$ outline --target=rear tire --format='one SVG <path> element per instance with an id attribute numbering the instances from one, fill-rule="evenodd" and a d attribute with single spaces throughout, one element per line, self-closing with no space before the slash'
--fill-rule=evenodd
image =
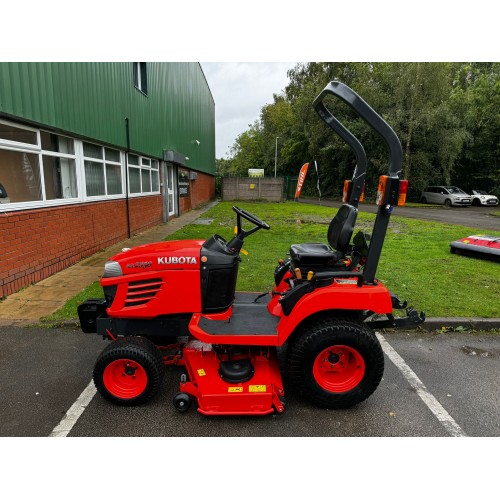
<path id="1" fill-rule="evenodd" d="M 157 393 L 164 375 L 163 356 L 157 347 L 150 341 L 141 337 L 125 337 L 117 340 L 108 345 L 99 356 L 94 367 L 93 377 L 96 388 L 103 397 L 117 405 L 126 406 L 138 405 L 149 400 Z"/>
<path id="2" fill-rule="evenodd" d="M 376 389 L 382 378 L 384 367 L 384 355 L 379 342 L 372 330 L 365 325 L 347 320 L 337 320 L 331 319 L 319 322 L 309 327 L 298 335 L 288 349 L 287 370 L 292 382 L 300 394 L 317 406 L 334 409 L 350 408 L 368 398 Z"/>
<path id="3" fill-rule="evenodd" d="M 426 198 L 424 197 L 421 198 L 421 203 L 424 204 L 428 203 L 427 202 Z"/>

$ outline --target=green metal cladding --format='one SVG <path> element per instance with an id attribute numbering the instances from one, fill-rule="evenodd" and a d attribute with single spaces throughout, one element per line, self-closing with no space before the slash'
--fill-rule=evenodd
<path id="1" fill-rule="evenodd" d="M 171 150 L 190 158 L 185 162 L 188 167 L 211 174 L 215 174 L 215 106 L 212 95 L 200 65 L 193 62 L 147 62 L 148 96 L 134 87 L 133 62 L 92 63 L 73 63 L 69 62 L 45 63 L 14 62 L 10 63 L 0 63 L 0 117 L 21 118 L 38 126 L 52 129 L 126 149 L 126 118 L 129 118 L 130 140 L 130 149 L 135 152 L 161 159 L 165 150 Z"/>

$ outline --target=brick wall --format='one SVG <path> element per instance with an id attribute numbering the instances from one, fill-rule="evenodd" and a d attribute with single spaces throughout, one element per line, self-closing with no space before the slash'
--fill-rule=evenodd
<path id="1" fill-rule="evenodd" d="M 125 200 L 108 201 L 12 212 L 0 213 L 0 297 L 5 297 L 23 288 L 48 277 L 53 274 L 102 249 L 128 238 Z M 134 198 L 129 199 L 130 226 L 132 235 L 162 223 L 162 197 L 160 195 Z M 188 211 L 202 203 L 215 198 L 215 177 L 206 174 L 198 173 L 198 178 L 190 183 L 190 195 L 180 199 L 180 214 Z"/>
<path id="2" fill-rule="evenodd" d="M 1 297 L 9 295 L 33 283 L 41 280 L 73 264 L 79 260 L 128 237 L 125 200 L 116 200 L 57 207 L 11 212 L 0 214 L 0 275 Z M 162 222 L 162 196 L 129 198 L 131 233 L 135 234 Z"/>
<path id="3" fill-rule="evenodd" d="M 200 204 L 215 198 L 215 177 L 210 175 L 197 172 L 197 180 L 190 180 L 189 192 L 189 196 L 179 198 L 179 203 L 180 213 L 183 213 L 194 208 Z"/>

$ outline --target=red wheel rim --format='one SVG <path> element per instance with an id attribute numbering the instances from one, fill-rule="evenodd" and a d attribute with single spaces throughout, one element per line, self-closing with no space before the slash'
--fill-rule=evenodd
<path id="1" fill-rule="evenodd" d="M 338 393 L 348 391 L 355 388 L 361 381 L 365 372 L 365 363 L 363 358 L 357 350 L 351 347 L 343 345 L 335 345 L 325 349 L 316 357 L 313 367 L 313 374 L 316 381 L 322 388 L 328 391 Z"/>
<path id="2" fill-rule="evenodd" d="M 148 378 L 145 369 L 138 362 L 128 359 L 119 359 L 108 364 L 104 371 L 103 377 L 103 381 L 106 388 L 113 396 L 123 399 L 130 399 L 138 396 L 143 393 L 147 385 Z"/>

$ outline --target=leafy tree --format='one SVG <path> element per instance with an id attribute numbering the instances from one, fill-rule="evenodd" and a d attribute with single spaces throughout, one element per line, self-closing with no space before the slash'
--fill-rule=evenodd
<path id="1" fill-rule="evenodd" d="M 403 152 L 403 174 L 410 182 L 409 197 L 416 200 L 426 185 L 436 183 L 456 183 L 464 187 L 498 188 L 500 178 L 499 165 L 500 129 L 499 106 L 500 94 L 499 63 L 357 63 L 314 62 L 298 64 L 288 72 L 289 83 L 282 94 L 274 95 L 273 103 L 262 107 L 260 118 L 236 139 L 231 151 L 232 156 L 224 166 L 224 172 L 233 175 L 246 175 L 248 168 L 264 168 L 267 175 L 274 175 L 276 138 L 278 137 L 277 176 L 297 176 L 302 163 L 317 161 L 320 170 L 321 188 L 324 196 L 340 197 L 343 180 L 352 176 L 356 159 L 350 148 L 325 125 L 312 108 L 312 102 L 329 81 L 338 80 L 347 84 L 365 99 L 391 126 L 401 140 Z M 383 142 L 351 109 L 334 99 L 327 102 L 338 119 L 354 133 L 364 145 L 369 161 L 367 180 L 367 195 L 374 196 L 380 174 L 387 172 L 388 153 Z M 309 174 L 304 187 L 304 194 L 316 194 L 316 176 Z"/>

